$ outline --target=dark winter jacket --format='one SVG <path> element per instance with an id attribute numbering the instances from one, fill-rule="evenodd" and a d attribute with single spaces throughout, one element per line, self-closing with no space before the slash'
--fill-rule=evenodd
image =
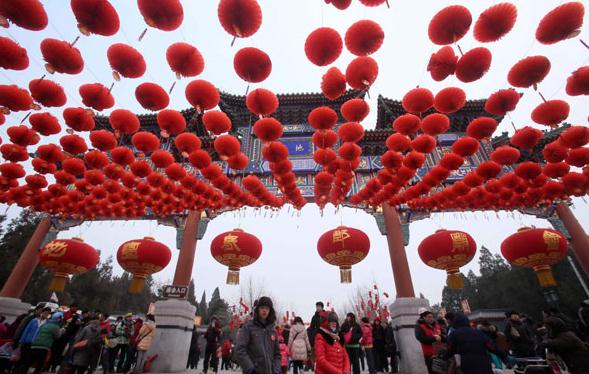
<path id="1" fill-rule="evenodd" d="M 377 350 L 384 349 L 385 345 L 385 330 L 383 326 L 379 323 L 375 322 L 373 325 L 373 340 L 374 348 Z"/>
<path id="2" fill-rule="evenodd" d="M 330 334 L 321 329 L 320 329 L 316 335 L 315 347 L 316 365 L 315 374 L 350 374 L 350 362 L 347 354 L 345 348 L 340 344 L 339 339 L 337 340 Z"/>
<path id="3" fill-rule="evenodd" d="M 535 356 L 533 339 L 532 340 L 530 331 L 526 325 L 520 321 L 515 321 L 509 320 L 506 325 L 505 330 L 505 335 L 507 339 L 509 347 L 515 357 L 530 357 Z M 519 336 L 514 335 L 512 329 L 516 330 Z"/>
<path id="4" fill-rule="evenodd" d="M 204 335 L 206 341 L 206 345 L 209 347 L 215 347 L 215 348 L 219 346 L 221 336 L 221 332 L 219 328 L 213 326 L 209 326 Z"/>
<path id="5" fill-rule="evenodd" d="M 248 373 L 252 370 L 257 374 L 273 374 L 281 370 L 281 353 L 278 334 L 274 323 L 266 323 L 256 318 L 246 322 L 238 332 L 236 341 L 235 352 L 235 359 L 242 369 L 244 373 Z"/>
<path id="6" fill-rule="evenodd" d="M 544 344 L 544 346 L 560 356 L 565 362 L 572 374 L 589 373 L 589 350 L 585 344 L 572 332 L 567 330 L 565 324 L 561 319 L 554 317 L 549 317 L 543 322 L 549 328 L 549 339 Z"/>
<path id="7" fill-rule="evenodd" d="M 385 331 L 385 349 L 388 354 L 394 355 L 397 351 L 397 346 L 394 334 L 394 331 L 391 325 L 387 325 L 387 326 L 384 331 Z"/>
<path id="8" fill-rule="evenodd" d="M 415 329 L 415 336 L 417 340 L 421 343 L 424 356 L 429 357 L 433 357 L 434 351 L 433 344 L 436 343 L 435 335 L 441 336 L 441 329 L 439 325 L 435 322 L 431 325 L 427 324 L 423 318 L 420 318 L 417 322 Z"/>
<path id="9" fill-rule="evenodd" d="M 342 325 L 340 334 L 345 337 L 351 329 L 352 333 L 351 338 L 348 342 L 344 342 L 346 347 L 355 346 L 359 346 L 359 342 L 362 337 L 362 331 L 360 327 L 356 322 L 350 323 L 346 320 Z"/>
<path id="10" fill-rule="evenodd" d="M 308 330 L 307 328 L 307 333 L 309 337 L 310 342 L 313 347 L 314 344 L 315 336 L 318 332 L 320 328 L 320 313 L 316 311 L 312 318 Z"/>
<path id="11" fill-rule="evenodd" d="M 75 339 L 74 344 L 86 340 L 89 342 L 83 348 L 79 349 L 74 348 L 73 359 L 73 364 L 76 366 L 89 366 L 91 359 L 99 354 L 102 345 L 102 341 L 100 331 L 100 324 L 99 320 L 93 320 L 80 330 Z"/>
<path id="12" fill-rule="evenodd" d="M 458 314 L 455 318 L 453 324 L 453 332 L 448 337 L 447 346 L 448 352 L 448 356 L 451 357 L 455 354 L 460 354 L 461 368 L 464 374 L 493 374 L 490 357 L 488 352 L 498 353 L 502 356 L 505 356 L 498 352 L 489 337 L 479 330 L 471 328 L 467 317 L 462 314 Z"/>

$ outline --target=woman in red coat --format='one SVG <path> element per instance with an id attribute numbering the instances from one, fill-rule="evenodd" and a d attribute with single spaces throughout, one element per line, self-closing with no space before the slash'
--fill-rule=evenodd
<path id="1" fill-rule="evenodd" d="M 339 324 L 337 314 L 333 312 L 322 312 L 320 315 L 320 328 L 315 337 L 314 347 L 316 356 L 316 365 L 315 374 L 350 374 L 350 362 L 345 349 L 340 342 L 342 341 L 339 335 Z"/>

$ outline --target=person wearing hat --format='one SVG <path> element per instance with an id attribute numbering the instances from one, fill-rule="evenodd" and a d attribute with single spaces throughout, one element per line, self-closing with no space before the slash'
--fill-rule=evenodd
<path id="1" fill-rule="evenodd" d="M 434 344 L 442 342 L 444 338 L 443 339 L 441 328 L 436 322 L 434 318 L 433 313 L 426 308 L 422 307 L 418 309 L 419 318 L 415 328 L 415 337 L 421 344 L 425 362 L 429 374 L 433 374 L 432 365 L 434 353 Z"/>
<path id="2" fill-rule="evenodd" d="M 41 326 L 31 345 L 31 358 L 27 365 L 25 372 L 27 372 L 29 367 L 35 365 L 36 363 L 35 374 L 41 373 L 44 368 L 47 356 L 51 349 L 54 342 L 58 339 L 62 332 L 60 324 L 63 318 L 63 313 L 59 312 L 55 312 L 48 320 L 48 321 Z"/>
<path id="3" fill-rule="evenodd" d="M 311 320 L 309 328 L 308 327 L 307 331 L 312 348 L 314 345 L 314 341 L 315 335 L 318 331 L 320 327 L 320 315 L 323 311 L 324 309 L 324 305 L 322 301 L 318 301 L 315 305 L 316 305 L 316 310 Z"/>
<path id="4" fill-rule="evenodd" d="M 324 312 L 320 312 L 320 327 L 317 333 L 315 341 L 316 367 L 315 374 L 334 374 L 338 373 L 345 374 L 350 374 L 350 361 L 347 352 L 343 345 L 343 338 L 340 333 L 338 317 L 335 312 Z"/>
<path id="5" fill-rule="evenodd" d="M 271 298 L 263 296 L 259 299 L 254 310 L 254 318 L 246 322 L 238 332 L 236 341 L 235 352 L 235 358 L 242 370 L 244 374 L 280 374 L 281 370 L 281 353 L 278 334 L 275 326 L 276 316 Z"/>

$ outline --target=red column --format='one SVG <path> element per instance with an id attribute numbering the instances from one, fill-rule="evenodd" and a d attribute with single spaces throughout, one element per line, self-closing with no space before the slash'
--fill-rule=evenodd
<path id="1" fill-rule="evenodd" d="M 400 220 L 396 209 L 392 207 L 387 203 L 383 203 L 383 211 L 384 219 L 387 235 L 387 239 L 397 296 L 397 298 L 410 297 L 415 297 L 410 271 L 404 246 L 403 237 Z"/>
<path id="2" fill-rule="evenodd" d="M 195 256 L 197 239 L 198 227 L 200 219 L 200 211 L 191 211 L 188 215 L 186 219 L 184 231 L 182 239 L 180 251 L 176 267 L 173 283 L 175 285 L 188 286 L 192 277 L 192 272 Z"/>
<path id="3" fill-rule="evenodd" d="M 586 275 L 589 276 L 589 238 L 568 205 L 564 203 L 559 203 L 556 208 L 556 211 L 570 235 L 570 243 L 577 259 Z"/>
<path id="4" fill-rule="evenodd" d="M 9 277 L 3 286 L 0 292 L 0 297 L 20 298 L 30 279 L 35 269 L 39 262 L 38 252 L 43 241 L 51 226 L 51 221 L 49 217 L 44 217 L 38 224 L 33 234 L 12 271 Z"/>

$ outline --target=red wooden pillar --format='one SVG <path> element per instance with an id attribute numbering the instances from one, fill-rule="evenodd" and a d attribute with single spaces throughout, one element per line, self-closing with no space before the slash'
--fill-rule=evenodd
<path id="1" fill-rule="evenodd" d="M 19 259 L 13 269 L 9 277 L 3 286 L 0 292 L 0 297 L 20 298 L 30 279 L 39 262 L 39 258 L 38 253 L 41 245 L 50 228 L 51 224 L 50 216 L 41 219 L 27 245 L 23 251 Z"/>
<path id="2" fill-rule="evenodd" d="M 383 211 L 384 219 L 387 235 L 387 239 L 397 296 L 397 298 L 414 298 L 415 294 L 412 282 L 411 275 L 404 246 L 403 237 L 400 220 L 396 209 L 387 203 L 383 203 Z"/>
<path id="3" fill-rule="evenodd" d="M 566 203 L 559 203 L 556 208 L 556 212 L 570 235 L 570 243 L 574 253 L 584 272 L 589 277 L 589 238 L 569 207 Z"/>
<path id="4" fill-rule="evenodd" d="M 196 249 L 198 228 L 200 220 L 200 211 L 191 211 L 186 218 L 184 231 L 182 239 L 180 251 L 175 271 L 173 282 L 174 285 L 184 286 L 188 286 L 192 277 L 192 272 L 195 256 Z"/>

